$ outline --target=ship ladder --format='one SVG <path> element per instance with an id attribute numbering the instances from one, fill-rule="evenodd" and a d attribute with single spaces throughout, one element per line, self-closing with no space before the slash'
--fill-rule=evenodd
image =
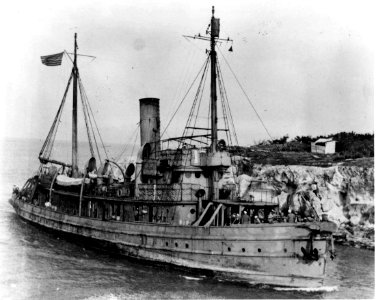
<path id="1" fill-rule="evenodd" d="M 209 209 L 213 204 L 211 201 L 206 207 L 204 211 L 196 222 L 193 223 L 192 226 L 199 226 L 199 225 L 203 219 Z"/>
<path id="2" fill-rule="evenodd" d="M 205 228 L 210 227 L 211 224 L 213 223 L 214 219 L 218 214 L 223 205 L 221 204 L 219 204 L 215 211 L 208 222 L 204 225 Z"/>

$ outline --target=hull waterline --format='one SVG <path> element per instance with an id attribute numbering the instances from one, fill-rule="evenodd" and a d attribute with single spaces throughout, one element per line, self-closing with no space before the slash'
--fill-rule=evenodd
<path id="1" fill-rule="evenodd" d="M 167 264 L 199 272 L 208 273 L 219 279 L 245 282 L 255 284 L 265 284 L 278 286 L 301 287 L 319 287 L 323 285 L 326 260 L 327 239 L 315 240 L 315 247 L 319 247 L 321 254 L 317 261 L 307 261 L 295 253 L 302 245 L 306 246 L 308 240 L 309 230 L 302 228 L 295 228 L 291 234 L 292 227 L 287 224 L 277 224 L 268 227 L 253 225 L 248 228 L 242 227 L 205 228 L 201 227 L 161 225 L 132 222 L 103 221 L 86 218 L 71 216 L 33 205 L 16 198 L 9 201 L 20 217 L 32 223 L 65 235 L 71 236 L 77 239 L 83 238 L 99 249 L 113 252 L 130 257 L 160 264 Z"/>

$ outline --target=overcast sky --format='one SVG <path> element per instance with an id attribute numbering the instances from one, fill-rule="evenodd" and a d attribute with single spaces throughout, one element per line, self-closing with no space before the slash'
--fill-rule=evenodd
<path id="1" fill-rule="evenodd" d="M 374 6 L 365 1 L 204 1 L 14 1 L 1 4 L 2 69 L 1 98 L 1 137 L 34 138 L 45 138 L 58 108 L 70 73 L 71 63 L 65 57 L 61 67 L 48 67 L 41 64 L 39 56 L 73 50 L 73 34 L 78 33 L 79 53 L 97 56 L 95 60 L 79 56 L 80 73 L 105 143 L 128 142 L 139 121 L 138 99 L 144 97 L 156 97 L 161 99 L 161 122 L 164 127 L 193 80 L 206 57 L 205 50 L 209 47 L 206 42 L 195 40 L 187 41 L 182 35 L 204 34 L 211 17 L 211 6 L 215 4 L 216 16 L 221 19 L 221 37 L 232 37 L 234 53 L 226 51 L 232 44 L 223 42 L 220 49 L 273 137 L 328 134 L 342 131 L 373 132 L 374 64 L 373 50 L 375 33 Z M 219 58 L 240 144 L 247 145 L 269 138 L 219 53 Z M 168 130 L 168 136 L 181 135 L 193 98 L 192 92 Z M 60 139 L 70 139 L 71 91 L 61 125 Z M 83 134 L 83 121 L 80 125 L 80 140 Z"/>

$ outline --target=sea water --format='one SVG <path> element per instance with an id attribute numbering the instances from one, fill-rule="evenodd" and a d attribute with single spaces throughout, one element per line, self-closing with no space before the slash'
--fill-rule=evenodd
<path id="1" fill-rule="evenodd" d="M 100 251 L 91 249 L 34 226 L 24 221 L 17 216 L 8 202 L 14 184 L 21 186 L 38 168 L 37 158 L 42 142 L 37 140 L 7 140 L 3 143 L 1 152 L 0 227 L 0 299 L 155 299 L 176 298 L 181 299 L 192 298 L 196 299 L 255 298 L 350 298 L 354 299 L 367 298 L 374 298 L 374 251 L 341 246 L 336 246 L 337 256 L 333 261 L 328 259 L 325 285 L 320 289 L 305 289 L 281 288 L 264 285 L 253 286 L 249 284 L 221 281 L 199 274 L 192 274 L 166 266 L 158 266 L 139 261 L 111 255 Z M 61 153 L 69 153 L 69 146 L 64 144 L 59 145 Z M 114 146 L 112 155 L 116 156 L 121 147 Z M 81 161 L 84 161 L 85 154 L 81 154 Z"/>

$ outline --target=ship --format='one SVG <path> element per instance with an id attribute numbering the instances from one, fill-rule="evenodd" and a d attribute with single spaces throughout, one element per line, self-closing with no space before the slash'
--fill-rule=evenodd
<path id="1" fill-rule="evenodd" d="M 77 65 L 77 34 L 74 41 L 73 67 L 63 98 L 51 128 L 39 154 L 40 165 L 37 174 L 28 179 L 22 188 L 14 188 L 10 202 L 18 216 L 27 221 L 25 226 L 34 225 L 81 240 L 91 242 L 98 247 L 146 262 L 170 265 L 211 275 L 215 277 L 255 284 L 296 287 L 318 287 L 324 285 L 326 265 L 334 255 L 333 234 L 337 229 L 336 224 L 317 214 L 292 222 L 282 213 L 275 188 L 263 180 L 250 180 L 247 185 L 247 192 L 240 195 L 238 182 L 224 179 L 234 176 L 234 172 L 229 172 L 235 165 L 229 142 L 219 138 L 221 133 L 227 135 L 231 126 L 228 118 L 224 128 L 218 128 L 218 90 L 223 92 L 221 72 L 218 65 L 217 44 L 230 40 L 220 38 L 220 24 L 213 7 L 211 20 L 205 35 L 198 35 L 193 37 L 210 43 L 204 68 L 210 76 L 209 118 L 210 122 L 207 127 L 198 127 L 194 116 L 201 96 L 197 94 L 182 136 L 161 140 L 160 98 L 139 98 L 140 118 L 140 146 L 135 161 L 123 166 L 108 158 L 102 162 L 99 150 L 95 154 L 94 130 L 88 132 L 91 156 L 83 172 L 78 166 L 77 107 L 79 91 L 85 112 L 85 122 L 88 129 L 93 123 L 89 113 L 91 109 L 86 97 Z M 51 151 L 68 91 L 73 81 L 72 135 L 72 162 L 64 162 L 51 158 Z M 121 176 L 116 178 L 113 173 L 115 168 Z M 223 111 L 228 111 L 226 105 L 222 101 Z M 171 148 L 170 143 L 178 144 L 176 148 Z"/>

